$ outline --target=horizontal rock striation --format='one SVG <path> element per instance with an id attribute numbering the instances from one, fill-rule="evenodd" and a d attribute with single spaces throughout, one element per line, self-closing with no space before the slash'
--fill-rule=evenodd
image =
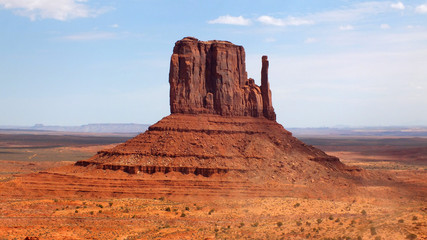
<path id="1" fill-rule="evenodd" d="M 279 124 L 264 118 L 242 117 L 225 118 L 214 114 L 200 114 L 196 115 L 182 114 L 173 114 L 164 118 L 157 123 L 149 127 L 148 131 L 111 149 L 99 151 L 97 155 L 89 159 L 76 162 L 76 166 L 95 166 L 99 169 L 119 170 L 132 174 L 145 174 L 177 172 L 184 174 L 191 174 L 209 177 L 214 174 L 219 174 L 231 172 L 246 173 L 269 169 L 273 171 L 281 168 L 285 169 L 290 167 L 291 162 L 298 163 L 313 161 L 326 166 L 331 169 L 343 169 L 344 165 L 336 158 L 329 156 L 322 151 L 306 144 L 294 137 Z"/>
<path id="2" fill-rule="evenodd" d="M 271 120 L 275 120 L 276 116 L 273 109 L 271 99 L 271 93 L 268 82 L 268 61 L 266 55 L 262 59 L 262 82 L 261 87 L 257 86 L 252 78 L 247 78 L 245 62 L 245 53 L 244 48 L 226 41 L 200 41 L 194 38 L 187 37 L 177 42 L 176 42 L 171 59 L 169 76 L 170 90 L 170 105 L 171 113 L 177 113 L 196 114 L 203 113 L 218 114 L 224 116 L 241 116 L 264 117 Z"/>

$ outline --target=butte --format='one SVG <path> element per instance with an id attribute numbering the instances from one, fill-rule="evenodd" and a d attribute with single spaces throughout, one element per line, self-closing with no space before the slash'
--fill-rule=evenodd
<path id="1" fill-rule="evenodd" d="M 319 149 L 305 144 L 276 122 L 276 115 L 274 111 L 268 77 L 269 62 L 267 56 L 262 56 L 261 79 L 261 86 L 256 85 L 254 80 L 247 77 L 244 48 L 226 41 L 200 41 L 195 38 L 187 37 L 175 43 L 170 63 L 169 81 L 170 85 L 170 108 L 171 114 L 150 127 L 147 131 L 111 149 L 102 150 L 89 159 L 79 161 L 72 165 L 33 174 L 16 181 L 13 189 L 8 190 L 14 194 L 46 195 L 54 193 L 64 196 L 125 197 L 180 196 L 283 196 L 291 194 L 309 196 L 343 195 L 352 191 L 351 187 L 363 177 L 365 171 L 344 165 L 338 158 L 328 155 Z"/>

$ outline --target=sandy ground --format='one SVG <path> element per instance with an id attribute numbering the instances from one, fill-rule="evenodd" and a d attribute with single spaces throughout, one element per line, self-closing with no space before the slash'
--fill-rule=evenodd
<path id="1" fill-rule="evenodd" d="M 44 239 L 426 239 L 426 204 L 405 199 L 399 201 L 374 198 L 358 198 L 336 201 L 285 197 L 287 198 L 257 198 L 241 200 L 191 201 L 176 202 L 165 199 L 106 199 L 102 200 L 74 199 L 17 199 L 0 201 L 0 239 L 22 239 L 28 236 Z"/>
<path id="2" fill-rule="evenodd" d="M 427 239 L 427 208 L 426 195 L 427 175 L 424 165 L 414 165 L 407 159 L 403 161 L 389 161 L 392 156 L 362 154 L 356 151 L 345 151 L 328 151 L 328 154 L 340 157 L 343 162 L 349 165 L 364 167 L 380 174 L 390 174 L 404 184 L 405 191 L 416 192 L 419 197 L 414 198 L 388 186 L 368 185 L 359 187 L 371 193 L 364 196 L 353 196 L 337 198 L 332 200 L 316 198 L 298 198 L 294 196 L 235 199 L 198 199 L 192 198 L 177 200 L 166 198 L 122 198 L 118 199 L 74 198 L 5 198 L 0 199 L 0 239 L 23 239 L 28 236 L 37 239 L 376 239 Z M 55 166 L 70 164 L 65 161 L 58 162 L 37 160 L 14 161 L 0 159 L 1 181 L 6 182 L 18 175 L 38 171 Z M 106 146 L 79 148 L 58 148 L 54 151 L 74 151 L 92 154 Z"/>

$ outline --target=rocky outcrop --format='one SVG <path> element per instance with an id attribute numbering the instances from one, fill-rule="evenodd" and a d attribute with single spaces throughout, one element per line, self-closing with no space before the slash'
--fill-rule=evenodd
<path id="1" fill-rule="evenodd" d="M 276 115 L 272 106 L 272 101 L 271 92 L 268 80 L 268 70 L 269 64 L 268 57 L 263 55 L 262 60 L 261 81 L 261 92 L 263 104 L 263 115 L 268 119 L 272 120 L 276 120 Z"/>
<path id="2" fill-rule="evenodd" d="M 170 103 L 171 113 L 197 114 L 201 113 L 218 114 L 224 116 L 240 116 L 265 117 L 271 120 L 275 120 L 275 115 L 271 100 L 271 92 L 269 88 L 268 77 L 268 61 L 266 55 L 262 59 L 262 81 L 261 88 L 255 84 L 255 81 L 247 76 L 245 64 L 245 52 L 243 46 L 238 46 L 226 41 L 199 41 L 197 38 L 188 37 L 176 42 L 171 59 L 169 78 L 170 86 Z"/>
<path id="3" fill-rule="evenodd" d="M 294 171 L 294 163 L 298 162 L 302 169 L 310 169 L 314 161 L 330 169 L 337 170 L 347 169 L 338 159 L 330 156 L 318 149 L 304 144 L 275 121 L 276 117 L 272 104 L 271 93 L 268 80 L 268 70 L 269 64 L 267 56 L 262 56 L 261 86 L 256 85 L 254 79 L 247 77 L 245 66 L 245 52 L 242 46 L 238 46 L 226 41 L 200 41 L 194 38 L 187 37 L 176 42 L 172 55 L 169 78 L 170 86 L 170 100 L 171 114 L 150 127 L 147 131 L 111 149 L 101 151 L 90 159 L 79 161 L 74 165 L 84 167 L 94 166 L 98 169 L 120 171 L 132 174 L 148 174 L 176 172 L 198 176 L 210 177 L 216 174 L 234 173 L 247 175 L 256 174 L 261 170 L 268 176 L 277 175 L 279 179 L 287 171 Z"/>

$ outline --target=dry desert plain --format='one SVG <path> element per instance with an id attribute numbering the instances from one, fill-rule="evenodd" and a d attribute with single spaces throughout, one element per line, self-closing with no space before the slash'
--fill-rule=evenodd
<path id="1" fill-rule="evenodd" d="M 147 198 L 106 198 L 101 196 L 83 198 L 57 195 L 57 197 L 9 197 L 4 193 L 0 194 L 0 239 L 93 239 L 427 239 L 426 205 L 427 189 L 427 138 L 419 137 L 365 136 L 329 136 L 304 136 L 302 140 L 338 157 L 347 165 L 362 167 L 379 175 L 385 175 L 393 179 L 392 184 L 384 185 L 372 183 L 359 186 L 359 194 L 336 197 L 332 195 L 312 197 L 308 194 L 290 194 L 284 197 L 220 198 L 205 198 L 162 196 Z M 54 167 L 68 165 L 78 160 L 88 158 L 100 150 L 111 147 L 131 137 L 118 135 L 7 131 L 0 134 L 0 184 L 6 184 L 28 174 Z"/>

